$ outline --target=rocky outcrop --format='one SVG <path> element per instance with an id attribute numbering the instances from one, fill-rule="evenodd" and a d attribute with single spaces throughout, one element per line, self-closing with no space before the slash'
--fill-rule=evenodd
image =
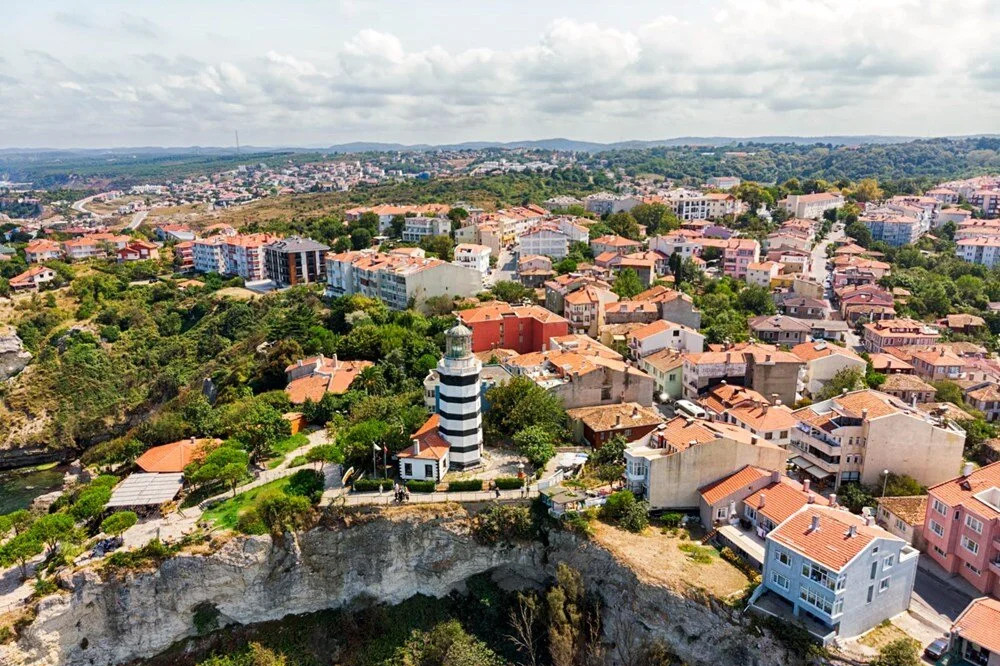
<path id="1" fill-rule="evenodd" d="M 1 326 L 0 331 L 0 382 L 8 380 L 21 372 L 31 360 L 32 356 L 24 347 L 22 342 L 14 329 L 9 326 Z"/>
<path id="2" fill-rule="evenodd" d="M 462 511 L 433 515 L 388 515 L 348 529 L 318 528 L 275 545 L 268 536 L 234 539 L 212 555 L 181 555 L 168 560 L 153 572 L 104 577 L 93 570 L 79 571 L 66 582 L 71 591 L 39 601 L 37 617 L 16 643 L 0 649 L 0 663 L 15 665 L 108 665 L 151 656 L 194 634 L 194 611 L 208 602 L 218 609 L 220 622 L 246 624 L 306 613 L 366 600 L 396 603 L 418 593 L 441 597 L 477 573 L 490 571 L 505 584 L 522 587 L 546 584 L 561 560 L 578 569 L 604 600 L 606 633 L 609 641 L 660 639 L 689 664 L 752 664 L 762 666 L 792 663 L 796 660 L 767 638 L 750 637 L 742 620 L 719 603 L 640 582 L 633 573 L 601 547 L 567 533 L 554 533 L 549 546 L 486 547 L 470 536 L 468 516 Z"/>

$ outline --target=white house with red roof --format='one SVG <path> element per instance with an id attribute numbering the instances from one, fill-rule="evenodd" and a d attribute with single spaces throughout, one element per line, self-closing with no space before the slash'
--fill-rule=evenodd
<path id="1" fill-rule="evenodd" d="M 9 286 L 14 291 L 37 290 L 43 284 L 51 281 L 55 279 L 56 275 L 55 271 L 43 265 L 36 265 L 9 280 Z"/>

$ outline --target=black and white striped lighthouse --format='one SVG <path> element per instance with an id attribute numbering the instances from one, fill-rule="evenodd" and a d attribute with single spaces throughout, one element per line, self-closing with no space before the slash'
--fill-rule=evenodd
<path id="1" fill-rule="evenodd" d="M 439 433 L 449 445 L 450 466 L 460 470 L 480 465 L 483 445 L 481 405 L 481 379 L 482 363 L 472 353 L 472 332 L 460 322 L 446 332 L 446 353 L 436 366 L 440 380 L 438 397 Z"/>

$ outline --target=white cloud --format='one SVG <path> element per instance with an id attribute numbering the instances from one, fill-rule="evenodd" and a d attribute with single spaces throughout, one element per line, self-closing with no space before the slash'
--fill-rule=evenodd
<path id="1" fill-rule="evenodd" d="M 1000 107 L 1000 46 L 993 36 L 1000 25 L 1000 4 L 989 0 L 836 0 L 723 0 L 699 15 L 664 15 L 626 28 L 559 16 L 540 26 L 532 42 L 462 49 L 450 48 L 446 31 L 415 37 L 369 27 L 317 50 L 261 46 L 260 56 L 218 59 L 200 51 L 175 48 L 128 58 L 102 57 L 100 49 L 70 65 L 40 50 L 24 55 L 22 69 L 7 66 L 0 101 L 9 119 L 44 136 L 79 136 L 73 127 L 102 125 L 136 137 L 147 127 L 171 128 L 170 142 L 202 142 L 240 123 L 242 134 L 266 137 L 261 143 L 319 143 L 376 138 L 409 141 L 535 138 L 556 134 L 588 139 L 655 138 L 684 134 L 950 133 L 988 131 Z M 120 21 L 138 36 L 164 33 L 149 19 L 126 15 Z M 26 101 L 32 76 L 47 106 L 43 114 Z M 364 2 L 341 2 L 344 15 L 358 15 Z M 0 143 L 21 143 L 1 128 Z M 53 20 L 71 25 L 74 15 L 62 13 Z"/>

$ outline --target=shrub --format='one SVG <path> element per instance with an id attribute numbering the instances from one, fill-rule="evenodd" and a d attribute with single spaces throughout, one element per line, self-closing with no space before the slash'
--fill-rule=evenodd
<path id="1" fill-rule="evenodd" d="M 307 497 L 312 504 L 318 503 L 323 491 L 325 483 L 324 475 L 320 472 L 312 469 L 302 469 L 291 475 L 285 491 L 290 495 Z"/>
<path id="2" fill-rule="evenodd" d="M 261 496 L 256 502 L 255 509 L 260 519 L 272 535 L 280 535 L 287 531 L 302 529 L 308 524 L 312 510 L 309 500 L 305 497 L 296 495 L 291 495 L 280 492 Z"/>
<path id="3" fill-rule="evenodd" d="M 430 493 L 435 491 L 436 483 L 431 480 L 411 480 L 406 482 L 406 486 L 411 492 Z"/>
<path id="4" fill-rule="evenodd" d="M 476 491 L 481 491 L 483 488 L 483 481 L 480 479 L 473 479 L 471 480 L 464 480 L 454 481 L 449 483 L 447 489 L 448 492 Z"/>
<path id="5" fill-rule="evenodd" d="M 113 569 L 127 569 L 136 568 L 151 564 L 158 565 L 176 552 L 177 548 L 173 546 L 168 546 L 158 539 L 154 539 L 140 548 L 132 551 L 120 551 L 112 553 L 106 560 L 106 567 Z"/>
<path id="6" fill-rule="evenodd" d="M 394 480 L 390 479 L 376 479 L 364 478 L 354 482 L 354 490 L 358 492 L 362 492 L 378 490 L 380 486 L 384 490 L 393 488 L 394 484 Z"/>
<path id="7" fill-rule="evenodd" d="M 752 581 L 756 579 L 759 575 L 758 571 L 744 559 L 728 547 L 724 547 L 720 552 L 721 557 L 738 569 Z"/>
<path id="8" fill-rule="evenodd" d="M 134 512 L 128 511 L 119 511 L 107 517 L 101 524 L 100 530 L 105 533 L 118 536 L 137 523 L 137 516 Z"/>
<path id="9" fill-rule="evenodd" d="M 243 534 L 267 534 L 267 527 L 261 519 L 255 507 L 250 507 L 239 515 L 237 520 L 236 529 Z"/>
<path id="10" fill-rule="evenodd" d="M 919 650 L 920 644 L 912 638 L 899 638 L 882 647 L 877 657 L 870 662 L 871 666 L 919 666 L 920 662 Z"/>
<path id="11" fill-rule="evenodd" d="M 660 521 L 664 527 L 671 528 L 675 528 L 679 527 L 683 519 L 683 514 L 674 512 L 669 512 L 660 516 Z"/>
<path id="12" fill-rule="evenodd" d="M 494 480 L 494 482 L 499 489 L 504 490 L 521 489 L 524 485 L 524 480 L 517 477 L 499 477 Z"/>
<path id="13" fill-rule="evenodd" d="M 629 531 L 636 533 L 640 533 L 649 525 L 648 514 L 648 504 L 645 502 L 636 502 L 627 506 L 619 519 L 620 526 Z"/>
<path id="14" fill-rule="evenodd" d="M 486 544 L 530 540 L 534 534 L 534 526 L 531 511 L 528 507 L 496 504 L 478 513 L 474 525 L 474 533 L 477 539 Z"/>
<path id="15" fill-rule="evenodd" d="M 602 508 L 601 515 L 606 519 L 613 521 L 618 521 L 632 505 L 636 504 L 637 500 L 632 492 L 628 490 L 624 490 L 613 493 L 609 496 Z"/>
<path id="16" fill-rule="evenodd" d="M 686 553 L 694 562 L 701 564 L 708 564 L 712 562 L 712 549 L 707 547 L 700 546 L 693 543 L 684 543 L 677 546 L 681 551 Z"/>
<path id="17" fill-rule="evenodd" d="M 39 598 L 56 592 L 58 588 L 54 580 L 50 578 L 48 579 L 38 576 L 33 584 L 34 594 L 34 598 Z"/>

